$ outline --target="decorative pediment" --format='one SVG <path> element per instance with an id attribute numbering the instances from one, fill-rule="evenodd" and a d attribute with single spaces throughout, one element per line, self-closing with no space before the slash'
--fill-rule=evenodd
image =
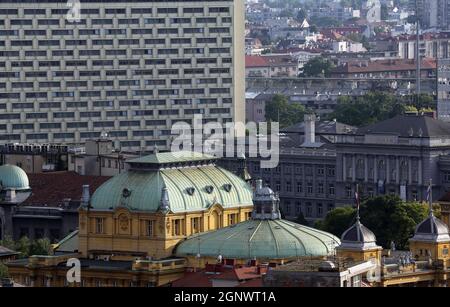
<path id="1" fill-rule="evenodd" d="M 210 213 L 214 211 L 220 211 L 220 212 L 224 211 L 224 209 L 222 205 L 218 203 L 216 203 L 212 204 L 208 209 L 209 214 Z"/>

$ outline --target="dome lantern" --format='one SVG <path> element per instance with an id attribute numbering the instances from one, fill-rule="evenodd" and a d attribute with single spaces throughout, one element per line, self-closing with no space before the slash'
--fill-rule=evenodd
<path id="1" fill-rule="evenodd" d="M 267 186 L 263 187 L 262 180 L 258 179 L 256 182 L 256 189 L 254 193 L 253 204 L 254 202 L 254 209 L 252 213 L 252 219 L 257 220 L 262 220 L 271 219 L 269 220 L 281 219 L 281 214 L 279 209 L 279 205 L 280 201 L 278 195 L 274 193 L 272 189 Z"/>

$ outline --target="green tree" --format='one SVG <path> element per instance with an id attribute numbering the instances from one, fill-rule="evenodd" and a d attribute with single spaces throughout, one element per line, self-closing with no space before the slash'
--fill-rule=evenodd
<path id="1" fill-rule="evenodd" d="M 7 266 L 4 264 L 0 262 L 0 279 L 3 278 L 7 278 L 9 277 L 8 270 Z"/>
<path id="2" fill-rule="evenodd" d="M 428 206 L 423 203 L 402 201 L 398 196 L 387 195 L 368 199 L 363 202 L 360 210 L 361 222 L 375 234 L 377 239 L 377 243 L 385 248 L 389 248 L 393 240 L 399 249 L 408 249 L 408 240 L 413 236 L 416 225 L 425 219 L 428 213 Z M 355 222 L 356 210 L 351 207 L 340 207 L 329 212 L 322 223 L 316 224 L 319 228 L 340 237 L 346 229 L 347 229 Z M 439 211 L 435 214 L 439 215 Z"/>
<path id="3" fill-rule="evenodd" d="M 307 77 L 327 77 L 331 74 L 330 73 L 334 66 L 331 61 L 319 56 L 320 57 L 315 57 L 310 60 L 304 65 L 303 70 L 303 75 Z"/>
<path id="4" fill-rule="evenodd" d="M 413 236 L 416 225 L 425 219 L 428 213 L 428 206 L 423 203 L 402 201 L 398 196 L 389 195 L 370 199 L 365 202 L 361 208 L 361 218 L 364 225 L 374 232 L 377 238 L 377 243 L 385 248 L 389 248 L 392 240 L 399 249 L 408 249 L 408 240 Z"/>
<path id="5" fill-rule="evenodd" d="M 11 236 L 7 235 L 1 240 L 0 241 L 0 246 L 6 247 L 7 248 L 11 250 L 15 250 L 16 246 L 14 241 Z"/>
<path id="6" fill-rule="evenodd" d="M 265 108 L 266 120 L 270 122 L 279 122 L 281 128 L 289 126 L 302 121 L 306 110 L 301 104 L 295 103 L 289 103 L 287 97 L 283 95 L 276 94 L 271 100 L 267 102 Z"/>
<path id="7" fill-rule="evenodd" d="M 310 26 L 309 31 L 312 33 L 317 33 L 319 32 L 318 27 L 314 24 Z"/>
<path id="8" fill-rule="evenodd" d="M 338 207 L 327 213 L 325 219 L 320 223 L 316 224 L 316 228 L 317 227 L 323 230 L 331 233 L 338 237 L 342 237 L 341 236 L 345 230 L 346 230 L 353 224 L 355 215 L 355 209 L 351 207 Z"/>
<path id="9" fill-rule="evenodd" d="M 356 97 L 345 96 L 339 97 L 337 105 L 334 111 L 329 115 L 329 119 L 335 119 L 340 122 L 356 126 L 361 126 L 371 124 L 379 121 L 388 119 L 405 112 L 406 105 L 403 100 L 390 93 L 376 91 L 368 93 L 362 96 Z"/>
<path id="10" fill-rule="evenodd" d="M 24 236 L 16 242 L 15 247 L 15 249 L 16 251 L 21 253 L 20 256 L 21 258 L 25 258 L 29 256 L 30 256 L 31 244 L 32 243 L 28 237 Z"/>
<path id="11" fill-rule="evenodd" d="M 302 212 L 300 212 L 300 213 L 297 217 L 295 221 L 298 224 L 302 225 L 309 226 L 309 223 L 305 218 Z"/>
<path id="12" fill-rule="evenodd" d="M 52 249 L 50 240 L 47 238 L 43 238 L 35 240 L 31 243 L 30 250 L 30 255 L 49 255 L 52 253 Z"/>

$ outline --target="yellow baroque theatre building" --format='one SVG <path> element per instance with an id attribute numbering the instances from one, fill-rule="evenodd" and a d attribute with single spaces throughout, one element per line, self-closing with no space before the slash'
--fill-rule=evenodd
<path id="1" fill-rule="evenodd" d="M 69 268 L 64 265 L 69 258 L 81 259 L 82 275 L 80 286 L 160 286 L 180 277 L 185 270 L 186 259 L 172 257 L 175 246 L 182 240 L 194 234 L 215 230 L 249 220 L 253 207 L 252 197 L 253 193 L 251 186 L 244 180 L 232 173 L 215 165 L 215 157 L 192 152 L 167 152 L 145 156 L 129 161 L 129 170 L 110 179 L 89 196 L 89 186 L 83 186 L 83 195 L 82 204 L 79 210 L 79 229 L 56 245 L 54 256 L 33 256 L 27 259 L 21 259 L 9 264 L 10 275 L 17 281 L 31 286 L 67 286 L 66 272 Z"/>

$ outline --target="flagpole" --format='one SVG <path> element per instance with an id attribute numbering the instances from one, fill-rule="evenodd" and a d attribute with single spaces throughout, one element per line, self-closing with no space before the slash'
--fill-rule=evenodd
<path id="1" fill-rule="evenodd" d="M 360 220 L 360 207 L 359 194 L 358 190 L 359 192 L 359 185 L 357 184 L 356 183 L 355 198 L 357 209 L 357 215 L 356 217 L 358 223 Z"/>
<path id="2" fill-rule="evenodd" d="M 430 179 L 429 183 L 428 192 L 429 208 L 429 215 L 432 216 L 433 216 L 432 198 L 432 179 Z"/>

